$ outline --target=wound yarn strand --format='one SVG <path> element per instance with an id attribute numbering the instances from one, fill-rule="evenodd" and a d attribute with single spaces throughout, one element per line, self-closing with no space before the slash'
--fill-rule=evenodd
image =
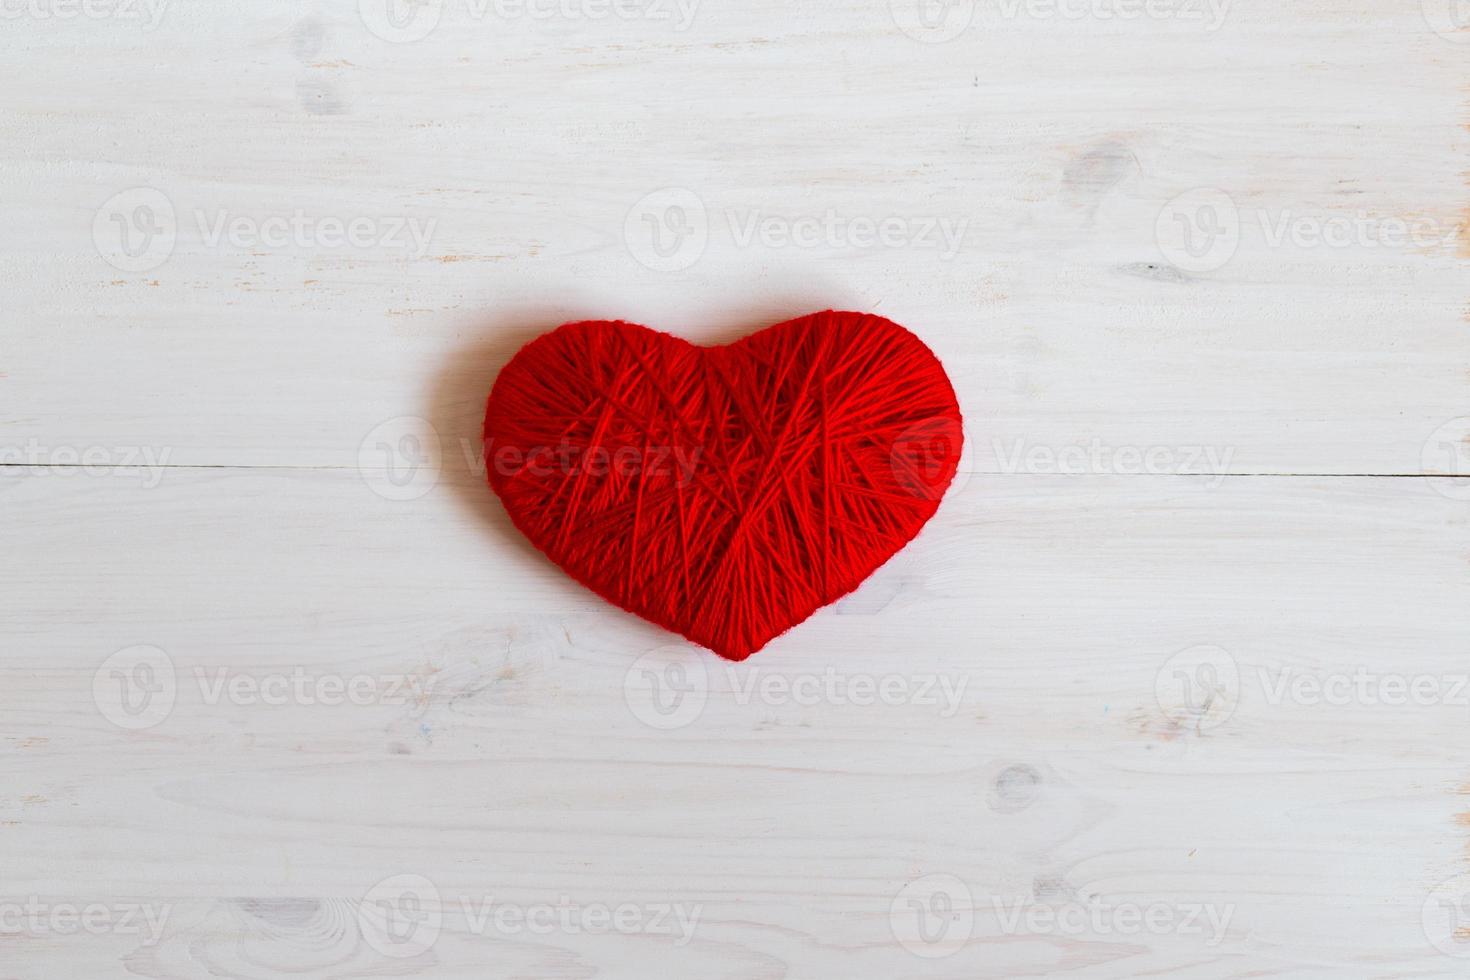
<path id="1" fill-rule="evenodd" d="M 565 325 L 528 343 L 500 373 L 487 404 L 484 431 L 488 479 L 520 531 L 569 574 L 608 600 L 732 659 L 743 659 L 821 607 L 848 593 L 915 535 L 934 512 L 955 471 L 961 447 L 961 417 L 950 381 L 935 355 L 912 333 L 880 316 L 829 311 L 778 324 L 731 344 L 707 348 L 622 321 L 584 321 Z"/>

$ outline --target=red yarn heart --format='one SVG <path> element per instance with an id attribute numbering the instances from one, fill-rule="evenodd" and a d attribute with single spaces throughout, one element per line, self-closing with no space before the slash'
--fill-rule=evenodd
<path id="1" fill-rule="evenodd" d="M 829 311 L 778 324 L 725 346 L 699 347 L 673 336 L 616 320 L 569 323 L 526 344 L 500 373 L 488 400 L 484 429 L 488 479 L 517 527 L 567 573 L 611 602 L 733 660 L 743 660 L 773 638 L 856 587 L 919 532 L 953 478 L 961 446 L 961 417 L 950 381 L 933 353 L 909 331 L 879 316 Z"/>

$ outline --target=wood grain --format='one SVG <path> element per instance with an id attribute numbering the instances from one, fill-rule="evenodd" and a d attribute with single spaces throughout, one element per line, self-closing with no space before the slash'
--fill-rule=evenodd
<path id="1" fill-rule="evenodd" d="M 732 977 L 1454 977 L 1470 952 L 1470 770 L 1463 756 L 1470 544 L 1470 328 L 1466 328 L 1466 49 L 1433 0 L 1153 5 L 1167 15 L 1100 16 L 1130 5 L 942 4 L 930 29 L 906 3 L 633 5 L 430 3 L 389 22 L 373 1 L 189 5 L 10 5 L 0 43 L 0 284 L 0 674 L 0 977 Z M 579 589 L 518 538 L 484 484 L 475 435 L 488 383 L 520 343 L 575 316 L 621 316 L 710 343 L 825 306 L 875 310 L 918 331 L 945 360 L 968 418 L 966 470 L 930 528 L 858 591 L 739 668 L 699 654 Z M 1239 244 L 1179 251 L 1179 217 L 1234 222 Z M 419 41 L 385 40 L 426 11 L 440 18 Z"/>

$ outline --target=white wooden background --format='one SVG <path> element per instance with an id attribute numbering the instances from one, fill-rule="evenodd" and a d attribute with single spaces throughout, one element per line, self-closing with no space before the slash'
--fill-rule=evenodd
<path id="1" fill-rule="evenodd" d="M 0 978 L 782 978 L 1462 977 L 1470 967 L 1470 326 L 1467 309 L 1470 10 L 1449 0 L 842 0 L 827 2 L 380 0 L 3 0 L 0 15 Z M 968 418 L 966 471 L 925 534 L 861 589 L 736 669 L 594 599 L 520 542 L 481 478 L 474 448 L 483 399 L 498 368 L 524 340 L 569 318 L 616 315 L 710 342 L 828 306 L 880 312 L 918 331 L 946 361 Z"/>

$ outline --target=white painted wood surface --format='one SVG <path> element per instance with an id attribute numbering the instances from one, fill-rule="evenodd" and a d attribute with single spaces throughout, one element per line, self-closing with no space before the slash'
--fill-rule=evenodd
<path id="1" fill-rule="evenodd" d="M 1470 666 L 1470 421 L 1466 129 L 1468 10 L 1440 1 L 847 3 L 501 2 L 197 4 L 16 0 L 0 7 L 0 508 L 0 977 L 949 978 L 1006 977 L 1460 977 L 1470 962 Z M 473 447 L 483 398 L 498 366 L 532 335 L 576 316 L 621 316 L 711 342 L 825 306 L 876 310 L 917 330 L 946 361 L 968 417 L 967 470 L 928 531 L 858 592 L 735 669 L 605 605 L 564 578 L 516 536 L 483 482 Z"/>

